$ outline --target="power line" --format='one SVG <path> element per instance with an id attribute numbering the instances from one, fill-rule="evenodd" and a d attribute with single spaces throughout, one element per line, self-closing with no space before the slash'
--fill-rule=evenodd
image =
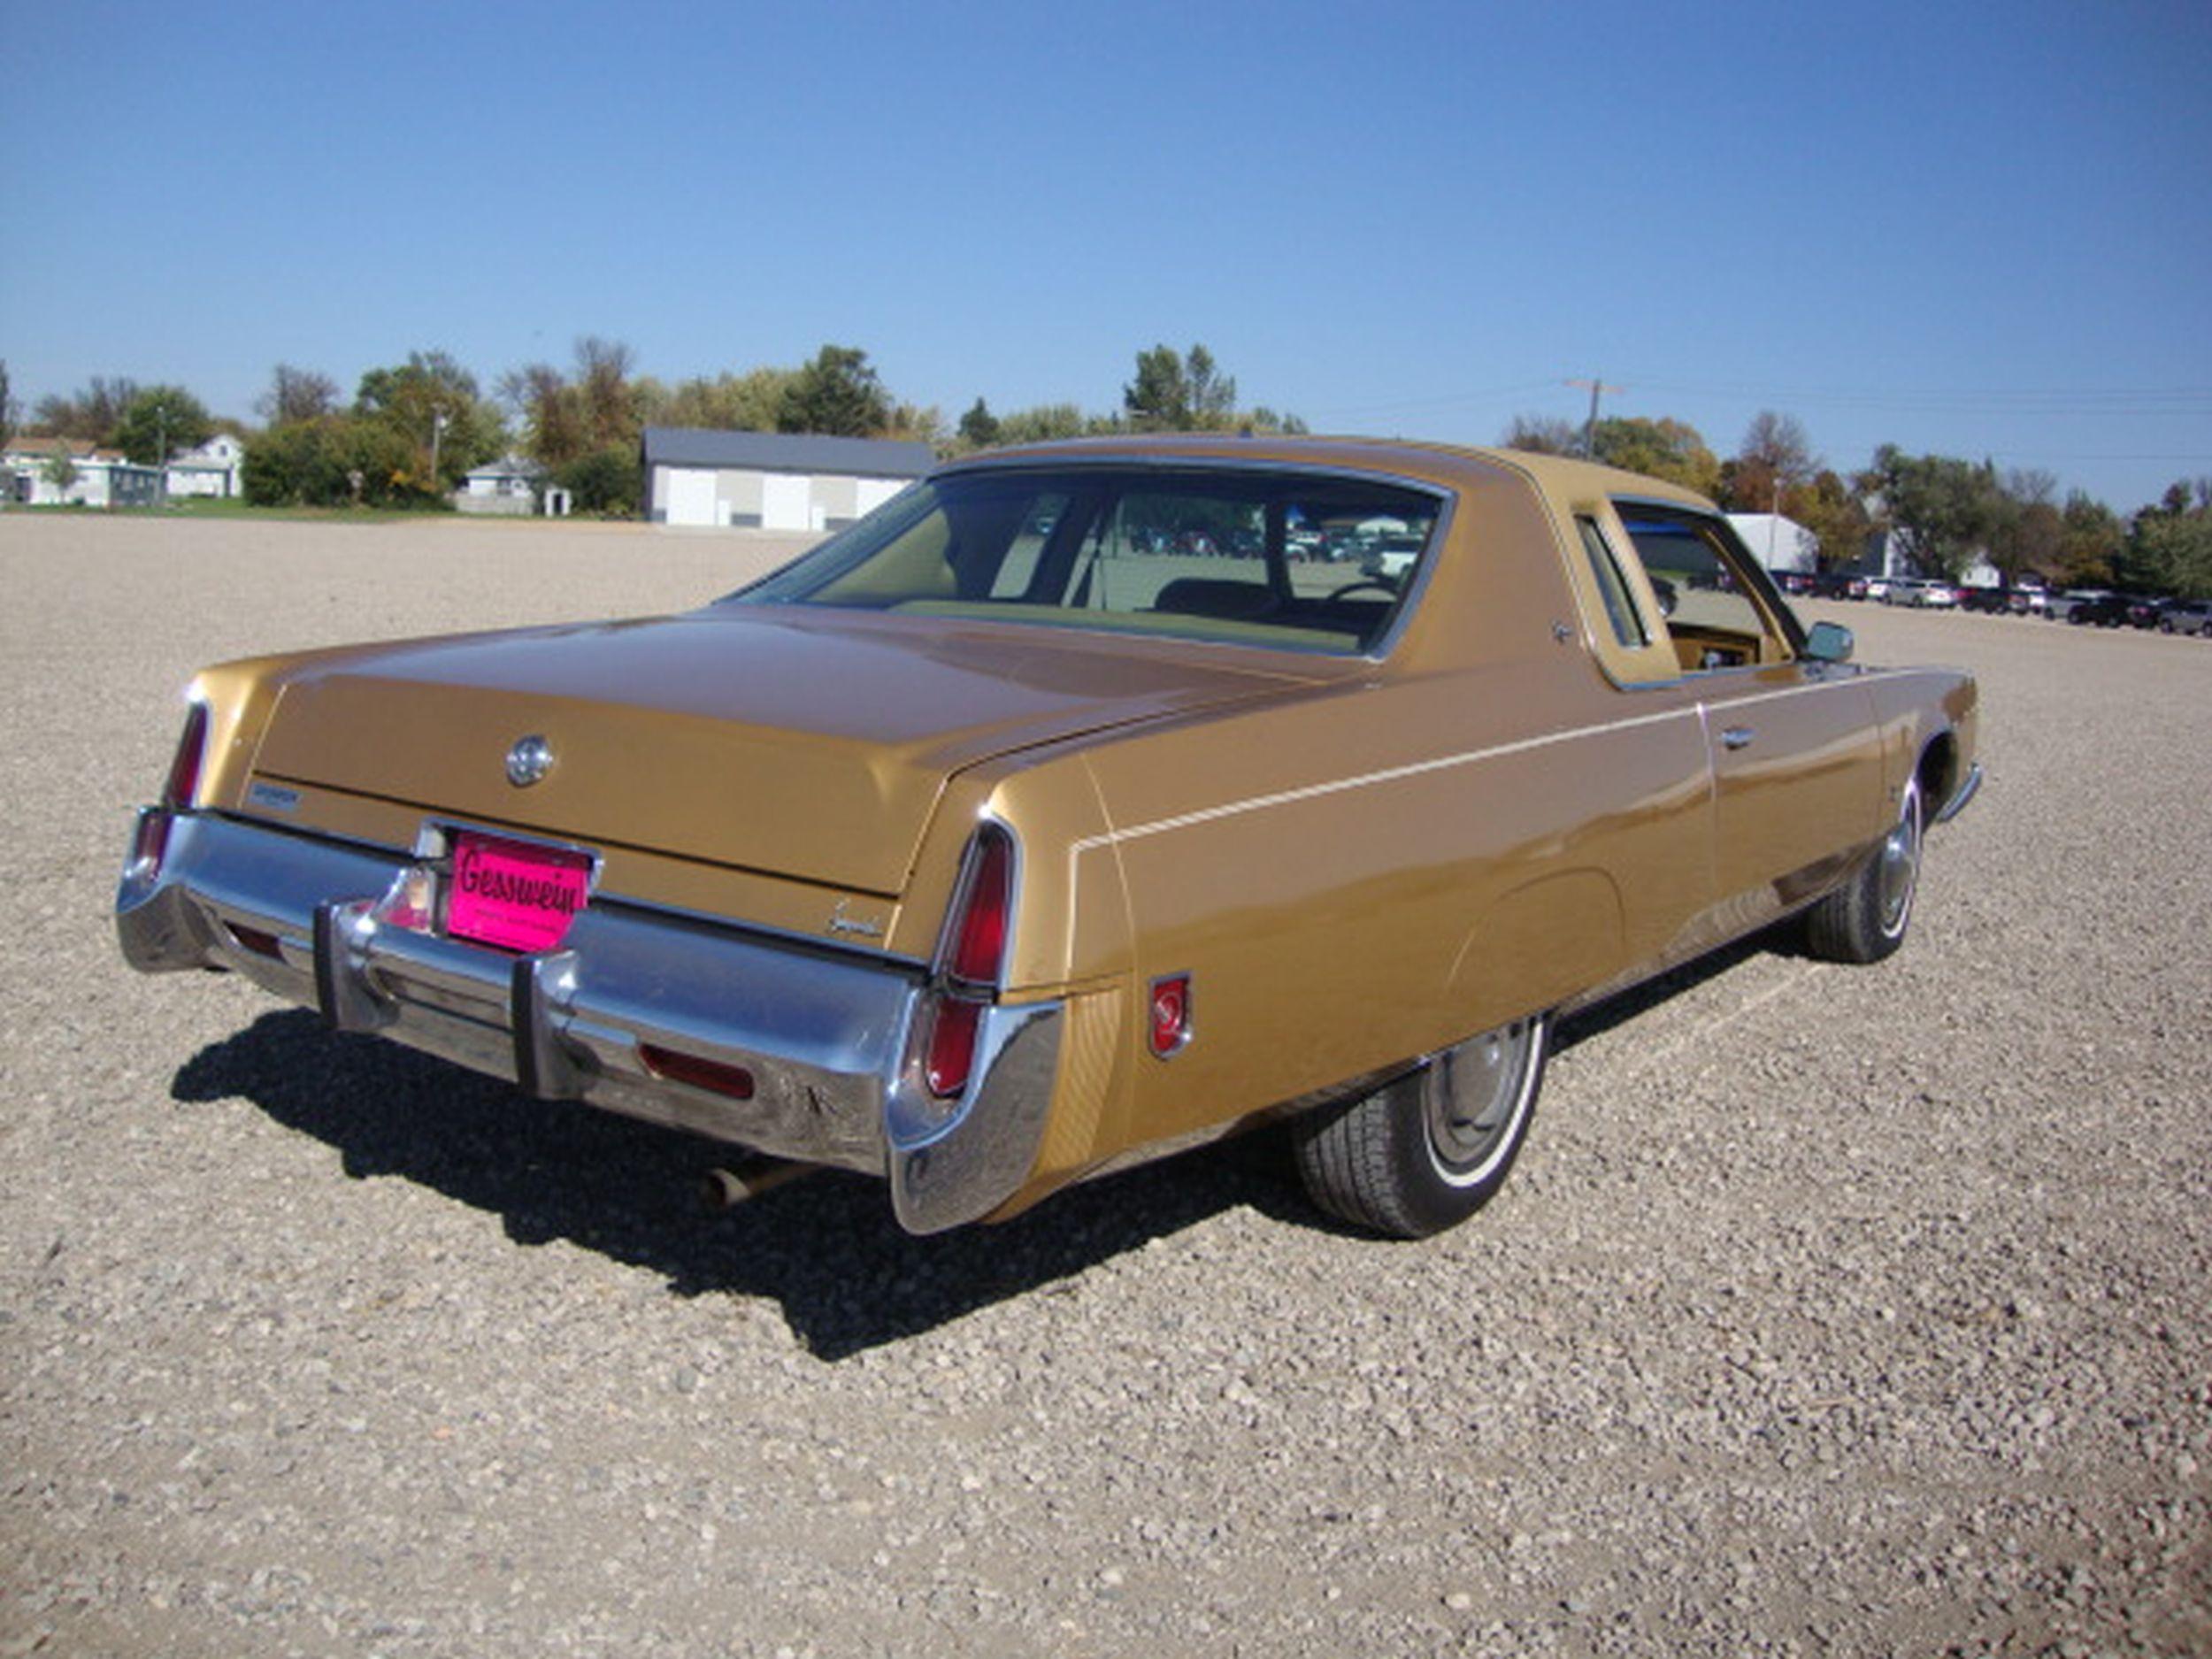
<path id="1" fill-rule="evenodd" d="M 1328 405 L 1315 412 L 1322 419 L 1423 411 L 1527 394 L 1551 388 L 1555 382 L 1546 380 L 1425 396 L 1352 405 Z"/>
<path id="2" fill-rule="evenodd" d="M 1786 387 L 1678 380 L 1637 374 L 1632 384 L 1644 392 L 1733 399 L 1770 406 L 1803 405 L 1930 413 L 1954 411 L 1976 412 L 2054 413 L 2087 407 L 2108 415 L 2138 409 L 2146 413 L 2170 414 L 2212 407 L 2212 386 L 2120 387 L 1907 387 L 1887 388 Z M 1558 382 L 1534 380 L 1356 405 L 1333 405 L 1318 412 L 1326 417 L 1346 417 L 1439 409 L 1536 393 Z M 1580 389 L 1592 389 L 1590 380 L 1574 379 L 1563 383 Z M 1598 388 L 1609 396 L 1628 388 L 1607 384 Z"/>
<path id="3" fill-rule="evenodd" d="M 1857 388 L 1764 387 L 1639 377 L 1639 384 L 1650 389 L 1694 396 L 1734 398 L 1767 403 L 1819 404 L 1918 411 L 1981 411 L 2039 413 L 2092 407 L 2110 414 L 2134 406 L 2147 411 L 2170 412 L 2198 407 L 2212 408 L 2212 387 L 2071 387 L 2008 388 L 1985 387 Z"/>

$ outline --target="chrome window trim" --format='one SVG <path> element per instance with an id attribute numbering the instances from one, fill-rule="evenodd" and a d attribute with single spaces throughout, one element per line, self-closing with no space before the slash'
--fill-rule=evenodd
<path id="1" fill-rule="evenodd" d="M 1586 559 L 1598 585 L 1602 611 L 1621 650 L 1632 651 L 1647 648 L 1654 642 L 1649 619 L 1645 617 L 1620 562 L 1620 556 L 1594 513 L 1577 510 L 1572 518 Z M 1633 626 L 1637 638 L 1631 639 L 1623 636 L 1623 622 Z"/>

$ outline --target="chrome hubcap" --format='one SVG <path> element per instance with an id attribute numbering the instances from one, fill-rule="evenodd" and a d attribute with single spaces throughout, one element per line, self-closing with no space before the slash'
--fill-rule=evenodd
<path id="1" fill-rule="evenodd" d="M 1424 1118 L 1430 1147 L 1440 1171 L 1449 1179 L 1467 1184 L 1481 1179 L 1499 1156 L 1509 1148 L 1529 1102 L 1531 1080 L 1540 1056 L 1542 1025 L 1538 1020 L 1520 1020 L 1474 1038 L 1436 1057 L 1422 1076 Z"/>
<path id="2" fill-rule="evenodd" d="M 1916 784 L 1908 787 L 1900 819 L 1885 841 L 1880 856 L 1878 878 L 1879 920 L 1884 935 L 1893 937 L 1901 930 L 1907 920 L 1916 885 L 1920 839 L 1919 795 Z"/>

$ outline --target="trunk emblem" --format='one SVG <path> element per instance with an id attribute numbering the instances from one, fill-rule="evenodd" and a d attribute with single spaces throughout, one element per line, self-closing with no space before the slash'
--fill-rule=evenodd
<path id="1" fill-rule="evenodd" d="M 882 923 L 877 919 L 851 917 L 848 913 L 849 900 L 841 896 L 827 923 L 828 930 L 833 933 L 875 939 L 882 938 L 884 930 Z"/>
<path id="2" fill-rule="evenodd" d="M 548 740 L 542 735 L 532 734 L 518 739 L 508 752 L 505 762 L 506 775 L 510 783 L 518 788 L 538 783 L 550 770 L 554 762 L 554 752 Z"/>

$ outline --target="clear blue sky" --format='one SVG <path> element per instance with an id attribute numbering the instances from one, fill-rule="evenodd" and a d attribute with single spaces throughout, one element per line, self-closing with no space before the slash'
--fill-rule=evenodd
<path id="1" fill-rule="evenodd" d="M 1724 455 L 1763 406 L 1795 414 L 1832 465 L 1859 467 L 1879 442 L 2046 470 L 2126 511 L 2212 465 L 2212 9 L 2199 0 L 1778 6 L 1121 4 L 0 4 L 8 60 L 0 75 L 0 349 L 25 405 L 103 374 L 178 382 L 242 419 L 280 360 L 353 381 L 417 348 L 449 349 L 484 382 L 594 334 L 626 341 L 661 380 L 803 360 L 826 342 L 864 347 L 894 396 L 957 416 L 979 394 L 1000 411 L 1047 401 L 1112 409 L 1141 347 L 1207 343 L 1245 402 L 1299 414 L 1315 428 L 1493 442 L 1517 411 L 1580 419 L 1577 375 L 1623 387 L 1609 411 L 1688 419 Z"/>

